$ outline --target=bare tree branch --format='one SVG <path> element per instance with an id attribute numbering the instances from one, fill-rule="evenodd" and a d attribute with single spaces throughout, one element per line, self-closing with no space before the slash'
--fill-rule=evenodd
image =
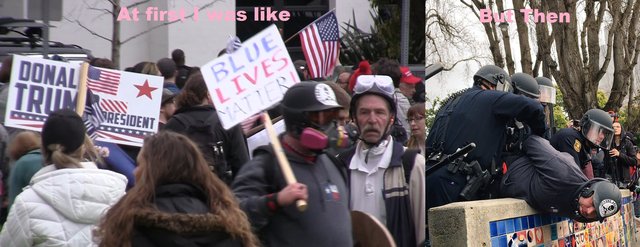
<path id="1" fill-rule="evenodd" d="M 177 20 L 170 22 L 166 22 L 155 26 L 142 32 L 125 39 L 120 44 L 124 44 L 131 40 L 143 35 L 144 35 L 158 28 L 172 24 L 180 21 L 181 20 Z M 199 10 L 199 11 L 209 7 L 218 2 L 222 0 L 215 0 L 211 2 L 204 5 L 197 9 Z M 194 13 L 184 17 L 187 19 L 193 17 Z M 147 2 L 150 0 L 146 0 Z"/>
<path id="2" fill-rule="evenodd" d="M 479 63 L 481 63 L 481 61 L 476 57 L 469 57 L 467 58 L 466 58 L 459 60 L 454 63 L 449 67 L 444 67 L 443 70 L 445 71 L 449 71 L 453 69 L 458 63 L 470 61 L 475 61 Z"/>
<path id="3" fill-rule="evenodd" d="M 111 14 L 112 12 L 113 11 L 104 8 L 100 8 L 90 7 L 87 9 L 91 10 L 100 11 L 98 12 L 103 12 L 103 14 Z"/>
<path id="4" fill-rule="evenodd" d="M 150 2 L 152 0 L 142 0 L 144 1 L 137 2 L 133 4 L 126 6 L 127 8 L 131 8 L 139 6 L 146 3 Z"/>
<path id="5" fill-rule="evenodd" d="M 106 37 L 99 34 L 95 32 L 89 28 L 83 25 L 80 21 L 76 20 L 75 21 L 67 18 L 68 17 L 64 17 L 64 19 L 70 22 L 76 23 L 77 24 L 84 29 L 89 32 L 93 35 L 103 39 L 109 42 L 111 42 L 111 39 L 107 38 Z"/>

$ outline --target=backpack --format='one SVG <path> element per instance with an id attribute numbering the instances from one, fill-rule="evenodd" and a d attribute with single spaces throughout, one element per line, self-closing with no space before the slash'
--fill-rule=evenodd
<path id="1" fill-rule="evenodd" d="M 185 135 L 195 143 L 201 151 L 211 170 L 215 172 L 217 176 L 227 184 L 230 185 L 232 181 L 233 177 L 232 171 L 230 165 L 228 165 L 224 155 L 225 151 L 223 147 L 225 133 L 215 115 L 213 114 L 205 120 L 197 119 L 185 114 L 176 114 L 171 117 L 186 127 L 181 133 Z"/>
<path id="2" fill-rule="evenodd" d="M 395 141 L 397 141 L 403 144 L 407 142 L 409 138 L 405 128 L 404 128 L 400 122 L 401 121 L 394 121 L 394 122 L 390 127 L 389 135 L 393 137 Z"/>

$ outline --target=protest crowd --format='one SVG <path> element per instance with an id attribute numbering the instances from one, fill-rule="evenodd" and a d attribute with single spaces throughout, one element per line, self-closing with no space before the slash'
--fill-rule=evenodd
<path id="1" fill-rule="evenodd" d="M 86 66 L 71 67 L 59 56 L 51 60 L 13 56 L 4 60 L 0 71 L 0 139 L 4 151 L 1 161 L 2 195 L 0 246 L 370 246 L 367 241 L 387 241 L 390 246 L 424 246 L 426 237 L 425 116 L 424 81 L 392 58 L 361 62 L 352 66 L 326 65 L 320 73 L 316 65 L 304 60 L 292 61 L 264 36 L 261 42 L 265 51 L 274 53 L 272 69 L 282 65 L 281 71 L 291 67 L 293 72 L 255 93 L 261 97 L 282 90 L 282 98 L 270 107 L 244 115 L 245 111 L 230 111 L 239 105 L 230 91 L 240 89 L 238 78 L 229 78 L 217 90 L 212 88 L 211 78 L 223 80 L 223 74 L 214 68 L 237 55 L 240 42 L 225 48 L 206 70 L 188 64 L 187 54 L 178 48 L 157 61 L 143 61 L 119 71 L 108 58 L 91 58 Z M 130 87 L 131 101 L 121 100 L 123 77 L 145 82 Z M 358 227 L 380 231 L 381 235 L 355 236 Z M 37 68 L 56 69 L 55 76 L 44 74 L 45 80 L 38 79 Z M 65 93 L 76 91 L 78 98 L 60 102 L 50 99 L 65 99 Z M 364 214 L 367 222 L 353 222 L 355 210 Z M 24 91 L 24 96 L 13 96 L 16 88 Z M 38 101 L 35 97 L 44 97 L 52 102 Z M 279 71 L 264 71 L 265 76 Z M 280 133 L 269 132 L 275 126 Z M 103 141 L 110 138 L 117 142 Z"/>

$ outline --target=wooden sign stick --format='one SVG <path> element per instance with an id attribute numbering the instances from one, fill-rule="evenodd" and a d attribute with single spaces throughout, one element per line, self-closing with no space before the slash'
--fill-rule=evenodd
<path id="1" fill-rule="evenodd" d="M 77 99 L 76 106 L 76 113 L 80 116 L 82 117 L 85 107 L 86 102 L 87 86 L 87 80 L 89 65 L 87 62 L 83 62 L 80 69 L 80 79 L 78 85 Z"/>
<path id="2" fill-rule="evenodd" d="M 283 150 L 279 140 L 275 131 L 271 120 L 267 112 L 263 113 L 264 124 L 268 134 L 270 141 L 272 145 L 279 164 L 285 178 L 286 184 L 292 184 L 297 182 L 292 170 Z M 302 212 L 302 211 L 306 210 L 307 202 L 303 200 L 297 200 L 296 203 L 297 209 Z"/>

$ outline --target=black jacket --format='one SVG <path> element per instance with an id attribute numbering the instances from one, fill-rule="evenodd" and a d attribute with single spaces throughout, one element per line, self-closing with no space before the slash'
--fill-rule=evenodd
<path id="1" fill-rule="evenodd" d="M 523 199 L 532 207 L 542 212 L 559 214 L 566 217 L 577 218 L 577 198 L 584 187 L 591 183 L 582 172 L 571 156 L 565 153 L 558 151 L 551 146 L 548 141 L 538 136 L 530 136 L 524 143 L 525 152 L 523 156 L 514 161 L 508 168 L 507 172 L 503 177 L 501 185 L 501 190 L 502 196 Z"/>
<path id="2" fill-rule="evenodd" d="M 232 173 L 234 178 L 239 171 L 243 164 L 249 161 L 249 156 L 245 138 L 240 125 L 237 125 L 228 130 L 224 130 L 213 107 L 208 105 L 203 106 L 183 107 L 177 110 L 173 115 L 185 114 L 192 118 L 204 121 L 213 116 L 215 122 L 215 127 L 223 131 L 216 131 L 216 133 L 220 132 L 225 134 L 222 138 L 223 142 L 224 156 L 227 164 L 231 166 Z M 184 133 L 187 127 L 173 117 L 165 124 L 164 129 L 180 133 Z"/>
<path id="3" fill-rule="evenodd" d="M 573 157 L 575 163 L 579 165 L 582 170 L 591 159 L 590 154 L 589 141 L 584 138 L 582 134 L 577 130 L 573 128 L 564 128 L 559 131 L 554 135 L 553 135 L 549 141 L 552 146 L 558 151 L 567 153 Z"/>
<path id="4" fill-rule="evenodd" d="M 629 138 L 622 132 L 620 142 L 616 145 L 615 140 L 611 149 L 617 149 L 620 153 L 618 157 L 611 157 L 609 152 L 605 152 L 605 166 L 607 170 L 607 175 L 611 177 L 614 182 L 620 182 L 625 184 L 631 181 L 630 167 L 636 167 L 637 163 L 635 156 L 636 152 L 633 144 Z"/>
<path id="5" fill-rule="evenodd" d="M 188 246 L 199 247 L 210 246 L 231 247 L 242 246 L 242 241 L 232 239 L 229 233 L 224 231 L 224 227 L 209 210 L 208 201 L 203 191 L 191 185 L 185 184 L 168 184 L 159 186 L 156 190 L 155 204 L 157 209 L 148 209 L 136 210 L 134 218 L 134 232 L 132 238 L 132 246 L 136 247 L 147 246 Z"/>

